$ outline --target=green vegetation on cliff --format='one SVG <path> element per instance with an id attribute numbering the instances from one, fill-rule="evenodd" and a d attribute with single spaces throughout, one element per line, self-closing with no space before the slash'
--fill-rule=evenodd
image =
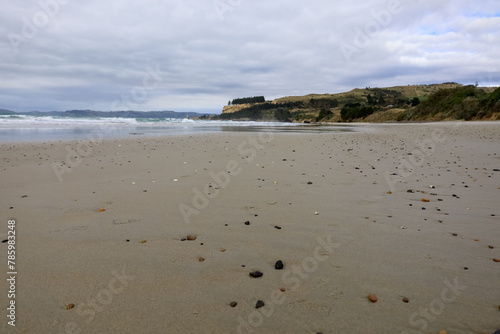
<path id="1" fill-rule="evenodd" d="M 410 112 L 407 118 L 411 120 L 425 120 L 429 119 L 436 120 L 452 119 L 463 120 L 499 119 L 500 113 L 500 87 L 489 93 L 483 89 L 470 85 L 449 89 L 442 89 L 433 94 L 425 101 Z"/>
<path id="2" fill-rule="evenodd" d="M 465 86 L 455 83 L 444 83 L 442 84 L 404 86 L 385 88 L 375 88 L 355 89 L 349 92 L 336 94 L 315 94 L 282 98 L 269 102 L 252 103 L 239 108 L 225 107 L 223 113 L 216 119 L 308 122 L 380 122 L 442 120 L 458 119 L 469 120 L 492 119 L 500 119 L 500 88 L 480 88 L 473 86 Z M 251 98 L 233 100 L 247 101 Z"/>

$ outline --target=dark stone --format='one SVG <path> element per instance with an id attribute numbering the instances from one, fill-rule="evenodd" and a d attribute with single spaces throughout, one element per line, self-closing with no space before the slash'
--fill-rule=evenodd
<path id="1" fill-rule="evenodd" d="M 282 261 L 280 260 L 278 260 L 275 264 L 275 269 L 280 270 L 284 268 L 284 265 Z"/>
<path id="2" fill-rule="evenodd" d="M 314 183 L 310 181 L 306 184 L 311 185 Z"/>
<path id="3" fill-rule="evenodd" d="M 265 304 L 263 301 L 259 300 L 258 300 L 255 307 L 257 309 L 262 307 L 266 305 Z"/>
<path id="4" fill-rule="evenodd" d="M 248 225 L 250 225 L 250 223 L 251 222 L 247 221 L 243 224 Z"/>
<path id="5" fill-rule="evenodd" d="M 250 272 L 249 274 L 251 277 L 258 278 L 263 276 L 263 273 L 259 271 L 252 271 L 254 272 Z"/>
<path id="6" fill-rule="evenodd" d="M 274 228 L 279 230 L 282 229 L 282 228 L 278 226 L 274 226 Z"/>
<path id="7" fill-rule="evenodd" d="M 458 236 L 458 234 L 456 233 L 452 233 L 453 236 Z"/>
<path id="8" fill-rule="evenodd" d="M 237 306 L 237 302 L 234 302 L 234 301 L 230 303 L 230 306 L 234 308 L 235 307 Z"/>

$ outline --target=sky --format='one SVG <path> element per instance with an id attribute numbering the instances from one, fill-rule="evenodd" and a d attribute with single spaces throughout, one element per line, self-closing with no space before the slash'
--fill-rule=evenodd
<path id="1" fill-rule="evenodd" d="M 0 0 L 0 108 L 16 111 L 61 111 L 74 109 L 155 111 L 164 110 L 220 113 L 230 99 L 264 95 L 269 100 L 285 96 L 343 92 L 356 88 L 451 82 L 489 86 L 500 86 L 500 8 L 497 0 L 310 0 L 306 1 L 290 0 L 84 0 Z"/>

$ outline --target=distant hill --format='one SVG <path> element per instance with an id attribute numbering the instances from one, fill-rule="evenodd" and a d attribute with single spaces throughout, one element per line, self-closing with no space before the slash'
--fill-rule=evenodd
<path id="1" fill-rule="evenodd" d="M 276 99 L 270 102 L 245 104 L 224 107 L 222 114 L 216 118 L 220 119 L 249 120 L 289 121 L 296 122 L 384 122 L 423 120 L 460 119 L 470 120 L 489 119 L 500 119 L 500 104 L 498 100 L 499 90 L 492 87 L 485 87 L 465 86 L 452 82 L 439 84 L 398 86 L 383 88 L 374 88 L 354 89 L 348 92 L 333 94 L 311 94 L 303 96 L 291 96 Z M 452 99 L 448 102 L 440 100 L 446 98 Z M 453 112 L 449 111 L 449 107 L 453 107 Z"/>
<path id="2" fill-rule="evenodd" d="M 88 110 L 69 110 L 67 111 L 59 111 L 41 112 L 39 111 L 23 112 L 18 113 L 10 111 L 10 114 L 14 115 L 16 114 L 20 115 L 43 116 L 68 117 L 97 118 L 168 118 L 175 118 L 179 119 L 187 116 L 191 118 L 203 116 L 205 114 L 190 112 L 160 111 L 150 111 L 146 112 L 132 111 L 116 111 L 108 112 Z M 2 111 L 0 110 L 0 115 Z"/>
<path id="3" fill-rule="evenodd" d="M 14 115 L 17 114 L 13 111 L 4 109 L 0 109 L 0 115 Z"/>

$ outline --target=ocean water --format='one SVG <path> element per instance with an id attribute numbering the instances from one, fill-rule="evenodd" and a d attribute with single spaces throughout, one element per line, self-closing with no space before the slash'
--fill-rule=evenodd
<path id="1" fill-rule="evenodd" d="M 0 115 L 0 143 L 13 142 L 30 142 L 60 140 L 94 139 L 101 138 L 122 138 L 136 136 L 192 135 L 196 134 L 220 132 L 263 132 L 286 133 L 323 132 L 350 132 L 357 131 L 356 127 L 347 125 L 318 125 L 276 122 L 248 122 L 226 121 L 215 121 L 180 119 L 124 118 L 81 118 L 42 116 L 9 115 Z"/>

